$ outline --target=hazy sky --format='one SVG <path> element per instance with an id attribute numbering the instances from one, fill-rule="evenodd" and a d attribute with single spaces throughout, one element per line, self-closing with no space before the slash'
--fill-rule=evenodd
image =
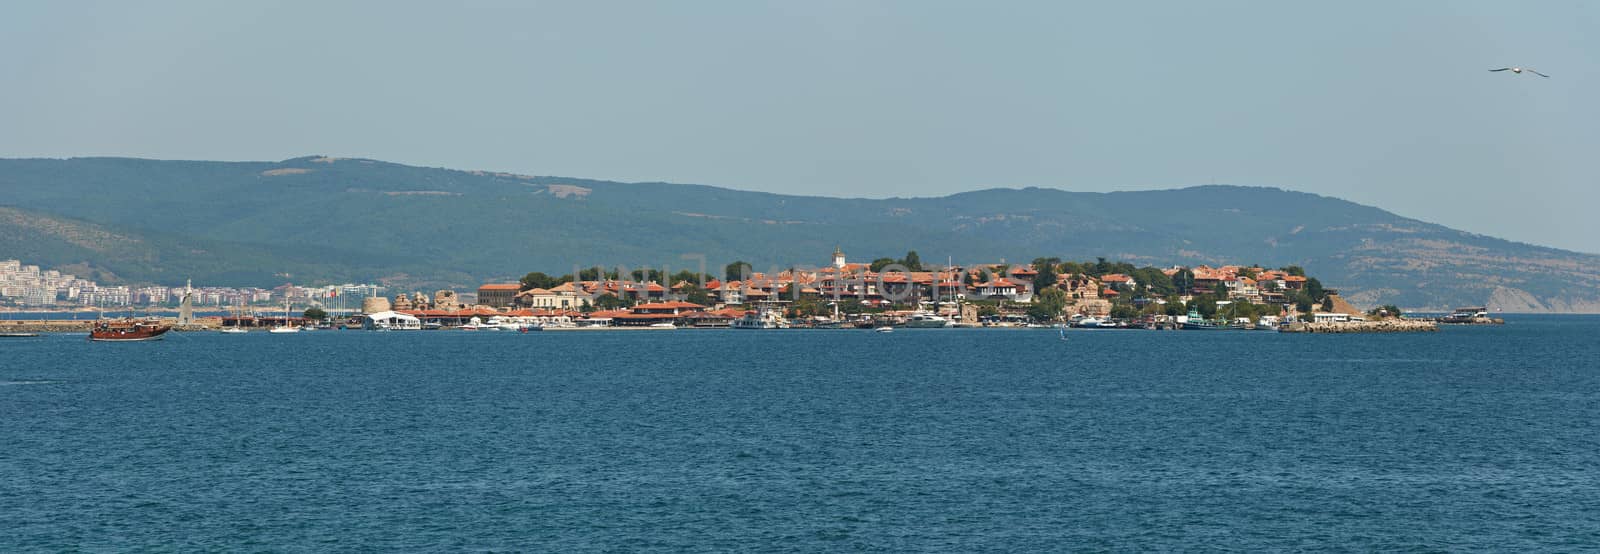
<path id="1" fill-rule="evenodd" d="M 1043 186 L 1085 191 L 1167 188 L 1213 182 L 1275 186 L 1336 196 L 1475 232 L 1599 253 L 1600 83 L 1593 70 L 1600 51 L 1600 3 L 1584 2 L 1095 3 L 1039 2 L 504 2 L 104 3 L 43 1 L 0 5 L 0 157 L 110 155 L 181 159 L 275 160 L 311 154 L 366 157 L 419 165 L 635 181 L 692 182 L 752 190 L 839 196 L 929 196 L 993 186 Z M 1485 71 L 1520 63 L 1554 78 Z"/>

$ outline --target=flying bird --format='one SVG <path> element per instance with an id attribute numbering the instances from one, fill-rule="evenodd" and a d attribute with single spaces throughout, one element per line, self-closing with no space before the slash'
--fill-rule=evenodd
<path id="1" fill-rule="evenodd" d="M 1510 71 L 1519 75 L 1525 71 L 1542 77 L 1549 78 L 1549 75 L 1544 74 L 1530 68 L 1514 67 L 1505 67 L 1501 68 L 1488 70 L 1491 72 Z"/>

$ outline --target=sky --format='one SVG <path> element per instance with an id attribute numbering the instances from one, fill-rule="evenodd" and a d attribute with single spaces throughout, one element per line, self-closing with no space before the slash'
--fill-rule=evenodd
<path id="1" fill-rule="evenodd" d="M 1600 82 L 1595 71 L 1600 38 L 1600 2 L 1142 2 L 1138 3 L 873 1 L 705 2 L 6 2 L 0 14 L 0 157 L 128 156 L 169 159 L 278 160 L 312 154 L 373 158 L 407 164 L 628 181 L 665 181 L 794 194 L 857 197 L 937 196 L 982 188 L 1036 186 L 1081 191 L 1161 189 L 1212 183 L 1271 186 L 1343 198 L 1472 232 L 1592 253 L 1600 252 L 1600 182 Z M 1534 67 L 1552 78 L 1485 71 L 1511 65 Z"/>

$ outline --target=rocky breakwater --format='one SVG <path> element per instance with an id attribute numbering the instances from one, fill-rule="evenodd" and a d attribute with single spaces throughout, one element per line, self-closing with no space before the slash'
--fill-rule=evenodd
<path id="1" fill-rule="evenodd" d="M 1461 325 L 1497 325 L 1505 323 L 1504 319 L 1499 318 L 1481 317 L 1477 317 L 1461 319 L 1455 319 L 1446 317 L 1442 317 L 1435 320 L 1442 324 Z"/>
<path id="2" fill-rule="evenodd" d="M 42 333 L 75 332 L 88 333 L 93 320 L 6 320 L 0 322 L 0 333 Z"/>
<path id="3" fill-rule="evenodd" d="M 1298 322 L 1289 324 L 1280 328 L 1280 332 L 1305 333 L 1390 333 L 1413 332 L 1430 332 L 1438 330 L 1438 323 L 1430 320 L 1400 319 L 1384 319 L 1371 321 L 1326 322 L 1314 323 Z"/>

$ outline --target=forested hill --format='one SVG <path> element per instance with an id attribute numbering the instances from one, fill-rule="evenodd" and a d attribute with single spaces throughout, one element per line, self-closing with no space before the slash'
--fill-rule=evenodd
<path id="1" fill-rule="evenodd" d="M 1039 257 L 1124 260 L 1143 265 L 1249 263 L 1302 266 L 1359 304 L 1434 308 L 1487 303 L 1501 311 L 1600 311 L 1600 256 L 1522 244 L 1458 231 L 1338 199 L 1270 188 L 1206 186 L 1160 191 L 1087 193 L 1035 188 L 983 190 L 936 198 L 846 199 L 768 194 L 694 185 L 612 182 L 415 167 L 371 160 L 306 157 L 277 162 L 162 161 L 118 158 L 0 159 L 0 258 L 16 257 L 114 280 L 249 285 L 380 279 L 409 286 L 473 286 L 486 280 L 511 278 L 532 270 L 566 273 L 576 264 L 697 268 L 684 254 L 703 254 L 711 267 L 740 258 L 763 268 L 778 265 L 823 265 L 837 245 L 855 261 L 919 251 L 924 259 L 962 262 L 1024 261 Z"/>

